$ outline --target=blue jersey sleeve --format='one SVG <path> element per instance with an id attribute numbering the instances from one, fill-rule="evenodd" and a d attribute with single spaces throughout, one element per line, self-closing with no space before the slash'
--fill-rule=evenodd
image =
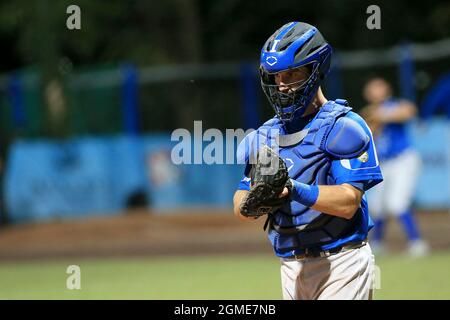
<path id="1" fill-rule="evenodd" d="M 245 190 L 249 191 L 250 189 L 250 178 L 244 175 L 240 182 L 239 181 L 238 190 Z"/>
<path id="2" fill-rule="evenodd" d="M 334 179 L 335 184 L 339 184 L 348 183 L 354 185 L 355 182 L 361 183 L 358 185 L 362 187 L 364 191 L 366 191 L 384 180 L 381 172 L 372 133 L 365 122 L 360 116 L 353 112 L 349 112 L 346 116 L 357 122 L 365 131 L 370 138 L 369 146 L 363 153 L 356 157 L 349 159 L 337 159 L 332 161 L 331 174 Z"/>
<path id="3" fill-rule="evenodd" d="M 250 190 L 250 184 L 251 178 L 250 180 L 249 175 L 251 167 L 248 163 L 245 167 L 244 174 L 238 185 L 238 190 Z"/>

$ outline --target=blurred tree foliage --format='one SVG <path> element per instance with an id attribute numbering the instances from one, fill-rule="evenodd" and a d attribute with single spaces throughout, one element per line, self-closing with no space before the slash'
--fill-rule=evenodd
<path id="1" fill-rule="evenodd" d="M 57 72 L 63 58 L 76 65 L 104 63 L 116 63 L 124 60 L 133 61 L 139 65 L 167 64 L 201 62 L 224 60 L 257 60 L 261 45 L 276 28 L 291 20 L 302 20 L 318 26 L 327 39 L 335 48 L 344 50 L 380 47 L 396 44 L 401 41 L 419 41 L 424 42 L 450 36 L 450 4 L 444 1 L 432 0 L 419 2 L 403 0 L 396 1 L 322 0 L 310 1 L 288 0 L 272 2 L 229 0 L 135 0 L 131 1 L 115 0 L 104 1 L 82 0 L 17 0 L 13 1 L 1 0 L 0 5 L 0 38 L 3 50 L 0 66 L 0 72 L 16 69 L 29 64 L 41 65 L 50 77 Z M 382 30 L 368 30 L 366 26 L 366 7 L 371 4 L 378 4 L 381 9 Z M 81 9 L 82 30 L 67 30 L 66 25 L 66 7 L 76 3 Z"/>

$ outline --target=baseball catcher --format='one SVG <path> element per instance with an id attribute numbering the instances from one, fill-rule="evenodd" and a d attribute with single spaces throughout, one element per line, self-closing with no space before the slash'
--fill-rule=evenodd
<path id="1" fill-rule="evenodd" d="M 276 255 L 281 261 L 282 290 L 284 299 L 372 299 L 374 258 L 367 240 L 368 232 L 373 226 L 364 192 L 383 181 L 371 132 L 364 120 L 352 110 L 347 101 L 342 99 L 327 100 L 320 88 L 330 69 L 332 49 L 316 27 L 300 22 L 290 22 L 280 28 L 268 38 L 261 51 L 260 66 L 261 86 L 276 115 L 244 138 L 238 148 L 238 160 L 245 165 L 244 175 L 234 196 L 234 214 L 241 219 L 251 221 L 263 215 L 267 215 L 265 228 Z"/>

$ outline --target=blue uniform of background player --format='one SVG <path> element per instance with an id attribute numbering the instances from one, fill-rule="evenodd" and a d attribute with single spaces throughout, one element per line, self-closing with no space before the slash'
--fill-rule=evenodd
<path id="1" fill-rule="evenodd" d="M 365 84 L 364 95 L 369 104 L 361 113 L 367 120 L 372 129 L 377 146 L 380 163 L 384 177 L 384 183 L 371 190 L 368 194 L 369 203 L 375 222 L 374 236 L 372 241 L 374 252 L 384 252 L 382 244 L 386 219 L 386 215 L 394 216 L 401 224 L 408 238 L 408 253 L 413 256 L 421 256 L 427 253 L 429 247 L 421 238 L 420 233 L 412 212 L 411 206 L 417 180 L 420 170 L 420 157 L 414 149 L 409 132 L 409 126 L 417 111 L 415 106 L 409 101 L 393 98 L 391 86 L 383 78 L 373 78 Z"/>
<path id="2" fill-rule="evenodd" d="M 237 157 L 248 164 L 261 146 L 267 145 L 277 151 L 287 166 L 293 187 L 290 193 L 286 187 L 282 195 L 288 197 L 285 205 L 268 215 L 268 234 L 276 255 L 280 258 L 283 293 L 284 299 L 371 299 L 374 260 L 370 247 L 365 241 L 372 224 L 364 192 L 383 180 L 370 130 L 363 119 L 352 111 L 345 100 L 327 101 L 319 87 L 330 68 L 331 48 L 316 28 L 305 23 L 292 22 L 277 30 L 267 41 L 263 48 L 261 56 L 261 79 L 262 87 L 276 113 L 275 117 L 247 136 L 239 146 Z M 234 196 L 235 214 L 242 219 L 246 219 L 240 211 L 240 206 L 250 188 L 249 164 Z"/>

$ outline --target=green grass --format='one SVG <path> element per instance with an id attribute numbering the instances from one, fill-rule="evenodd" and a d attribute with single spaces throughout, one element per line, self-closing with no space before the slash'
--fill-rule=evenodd
<path id="1" fill-rule="evenodd" d="M 381 277 L 381 289 L 375 291 L 375 299 L 450 299 L 450 251 L 434 253 L 426 257 L 415 259 L 400 255 L 381 257 L 376 260 L 376 264 L 379 268 Z"/>
<path id="2" fill-rule="evenodd" d="M 43 261 L 0 264 L 0 299 L 281 299 L 279 260 L 271 255 L 237 256 L 225 256 L 183 257 L 133 258 L 95 260 L 77 259 L 61 261 Z M 375 292 L 375 299 L 450 299 L 450 252 L 433 253 L 430 257 L 415 260 L 400 256 L 393 256 L 376 259 L 381 271 L 381 289 Z M 70 290 L 66 289 L 67 267 L 72 264 L 79 265 L 81 269 L 81 290 Z"/>

